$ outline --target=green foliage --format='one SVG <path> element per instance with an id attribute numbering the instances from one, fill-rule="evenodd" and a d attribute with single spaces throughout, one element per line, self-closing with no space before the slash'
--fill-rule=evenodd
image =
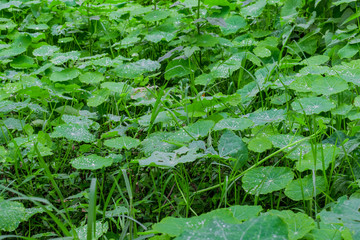
<path id="1" fill-rule="evenodd" d="M 360 239 L 358 215 L 360 186 L 359 141 L 360 99 L 359 95 L 360 75 L 359 45 L 360 41 L 360 2 L 353 0 L 306 1 L 296 0 L 186 0 L 174 1 L 56 0 L 20 1 L 0 0 L 0 238 L 55 239 L 311 239 Z"/>

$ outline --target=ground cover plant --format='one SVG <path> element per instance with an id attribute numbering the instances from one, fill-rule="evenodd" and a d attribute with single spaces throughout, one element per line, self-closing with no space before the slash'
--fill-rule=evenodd
<path id="1" fill-rule="evenodd" d="M 360 87 L 360 3 L 355 0 L 182 0 L 178 1 L 66 0 L 0 0 L 0 239 L 246 239 L 327 239 L 360 239 L 360 134 Z"/>

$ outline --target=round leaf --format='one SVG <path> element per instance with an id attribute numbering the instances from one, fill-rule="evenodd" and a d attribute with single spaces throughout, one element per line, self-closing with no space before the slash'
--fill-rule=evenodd
<path id="1" fill-rule="evenodd" d="M 54 82 L 61 82 L 71 80 L 79 76 L 80 74 L 79 70 L 71 68 L 67 68 L 59 72 L 53 72 L 50 77 L 50 80 Z"/>
<path id="2" fill-rule="evenodd" d="M 95 141 L 95 136 L 90 133 L 87 129 L 77 125 L 69 125 L 65 124 L 56 127 L 54 132 L 51 135 L 51 137 L 56 138 L 63 137 L 69 140 L 75 141 L 78 142 L 85 142 L 89 143 Z"/>
<path id="3" fill-rule="evenodd" d="M 315 194 L 314 191 L 314 184 L 312 175 L 308 175 L 303 178 L 299 178 L 295 180 L 294 180 L 286 187 L 285 191 L 285 195 L 291 199 L 295 201 L 306 200 L 310 200 L 315 196 L 321 193 L 321 191 L 324 191 L 326 187 L 324 178 L 321 176 L 317 176 L 315 177 L 316 189 L 317 189 Z"/>
<path id="4" fill-rule="evenodd" d="M 339 78 L 337 77 L 332 76 L 328 77 L 322 77 L 316 78 L 313 82 L 311 87 L 311 91 L 317 93 L 317 94 L 330 95 L 338 93 L 344 91 L 348 89 L 348 85 L 345 80 Z"/>
<path id="5" fill-rule="evenodd" d="M 6 200 L 0 199 L 0 230 L 3 231 L 8 231 L 10 232 L 15 230 L 21 222 L 25 220 L 25 209 L 22 203 Z"/>
<path id="6" fill-rule="evenodd" d="M 102 73 L 98 72 L 88 72 L 79 76 L 79 79 L 82 83 L 95 85 L 103 81 L 104 79 L 104 77 Z"/>
<path id="7" fill-rule="evenodd" d="M 249 141 L 248 146 L 249 150 L 260 153 L 270 149 L 272 148 L 272 144 L 270 140 L 266 137 L 256 137 L 254 138 L 253 138 Z"/>
<path id="8" fill-rule="evenodd" d="M 214 130 L 221 130 L 225 129 L 232 130 L 244 130 L 252 126 L 254 123 L 250 120 L 246 118 L 226 118 L 228 119 L 223 119 L 221 120 L 215 125 Z"/>
<path id="9" fill-rule="evenodd" d="M 88 170 L 95 170 L 110 166 L 112 165 L 113 161 L 113 159 L 111 158 L 107 158 L 99 156 L 95 154 L 91 154 L 93 155 L 86 156 L 82 156 L 72 160 L 71 163 L 72 166 L 77 169 Z"/>
<path id="10" fill-rule="evenodd" d="M 168 11 L 158 10 L 154 10 L 156 11 L 152 11 L 145 15 L 144 18 L 147 21 L 152 22 L 161 20 L 167 18 L 170 14 L 170 12 Z"/>
<path id="11" fill-rule="evenodd" d="M 126 137 L 121 137 L 108 140 L 105 140 L 104 145 L 108 147 L 118 149 L 122 149 L 124 148 L 128 150 L 136 147 L 140 144 L 140 141 L 137 139 L 125 136 Z"/>
<path id="12" fill-rule="evenodd" d="M 280 190 L 284 188 L 293 180 L 294 174 L 290 168 L 284 167 L 276 167 L 271 166 L 267 167 L 259 167 L 249 171 L 244 175 L 242 179 L 243 185 L 244 190 L 249 193 L 255 195 L 261 194 L 265 194 Z"/>
<path id="13" fill-rule="evenodd" d="M 334 104 L 329 100 L 323 97 L 309 97 L 307 98 L 302 98 L 298 99 L 291 104 L 293 108 L 293 110 L 302 113 L 304 112 L 307 115 L 318 114 L 322 112 L 326 112 L 331 110 L 331 109 L 335 108 L 335 104 Z"/>

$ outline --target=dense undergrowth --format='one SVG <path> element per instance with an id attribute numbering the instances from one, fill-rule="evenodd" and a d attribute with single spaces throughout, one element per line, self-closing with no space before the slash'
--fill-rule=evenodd
<path id="1" fill-rule="evenodd" d="M 360 239 L 359 187 L 360 169 L 360 124 L 360 68 L 359 51 L 360 43 L 359 2 L 355 0 L 183 0 L 179 1 L 57 0 L 14 1 L 0 0 L 0 224 L 0 239 L 16 238 L 31 239 L 232 239 Z"/>

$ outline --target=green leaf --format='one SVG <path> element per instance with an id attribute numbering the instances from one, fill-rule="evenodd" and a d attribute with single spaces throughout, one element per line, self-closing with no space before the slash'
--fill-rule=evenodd
<path id="1" fill-rule="evenodd" d="M 50 27 L 46 24 L 31 24 L 26 27 L 27 29 L 36 30 L 43 31 L 41 30 L 46 30 Z"/>
<path id="2" fill-rule="evenodd" d="M 50 80 L 54 82 L 59 82 L 68 81 L 76 78 L 80 75 L 80 71 L 74 68 L 68 68 L 58 72 L 53 72 L 50 77 Z"/>
<path id="3" fill-rule="evenodd" d="M 214 218 L 209 221 L 205 226 L 199 229 L 194 229 L 186 231 L 179 236 L 176 240 L 195 239 L 210 239 L 215 240 L 234 239 L 261 240 L 288 240 L 288 232 L 287 225 L 277 216 L 266 215 L 255 218 L 253 218 L 241 224 L 230 224 L 225 222 L 220 219 Z"/>
<path id="4" fill-rule="evenodd" d="M 315 221 L 310 217 L 303 213 L 299 212 L 300 213 L 295 213 L 289 210 L 282 211 L 274 210 L 270 210 L 267 214 L 280 217 L 286 224 L 288 226 L 289 236 L 289 240 L 293 240 L 302 239 L 307 233 L 316 228 L 315 223 Z"/>
<path id="5" fill-rule="evenodd" d="M 212 36 L 208 34 L 203 34 L 205 35 L 197 35 L 194 39 L 195 41 L 195 45 L 199 47 L 214 47 L 217 43 L 218 45 L 219 41 L 218 38 Z"/>
<path id="6" fill-rule="evenodd" d="M 7 129 L 13 129 L 21 131 L 22 130 L 24 125 L 25 125 L 25 121 L 23 120 L 12 118 L 5 118 L 7 119 L 3 120 L 3 124 L 5 125 Z M 3 134 L 1 133 L 0 133 L 1 136 Z M 1 128 L 0 130 L 1 132 Z"/>
<path id="7" fill-rule="evenodd" d="M 226 35 L 227 35 L 235 33 L 239 30 L 245 28 L 247 25 L 246 20 L 242 17 L 237 15 L 233 15 L 225 19 L 226 26 L 225 27 L 221 27 L 221 29 L 225 36 Z"/>
<path id="8" fill-rule="evenodd" d="M 168 64 L 165 70 L 165 79 L 168 80 L 169 80 L 176 77 L 183 77 L 192 73 L 193 71 L 192 66 L 188 60 L 178 59 L 179 60 L 174 60 L 168 63 Z"/>
<path id="9" fill-rule="evenodd" d="M 241 15 L 245 17 L 250 17 L 255 18 L 259 16 L 263 11 L 267 3 L 267 1 L 265 0 L 259 0 L 255 2 L 255 3 L 247 5 L 246 7 L 242 7 L 240 10 Z"/>
<path id="10" fill-rule="evenodd" d="M 197 153 L 197 148 L 193 148 L 189 149 L 187 147 L 183 147 L 177 150 L 176 150 L 172 153 L 168 153 L 156 151 L 153 152 L 150 157 L 143 159 L 139 160 L 138 163 L 142 166 L 150 166 L 171 167 L 175 167 L 177 164 L 182 163 L 192 162 L 199 158 L 203 157 L 205 155 L 201 153 Z"/>
<path id="11" fill-rule="evenodd" d="M 352 45 L 348 44 L 343 47 L 344 48 L 339 49 L 338 54 L 341 59 L 347 58 L 351 58 L 356 55 L 359 51 L 359 48 L 356 44 Z"/>
<path id="12" fill-rule="evenodd" d="M 240 167 L 245 164 L 248 158 L 248 152 L 247 148 L 245 144 L 242 140 L 241 138 L 231 131 L 226 130 L 222 135 L 219 141 L 218 148 L 219 153 L 220 157 L 231 157 L 236 159 L 237 161 L 237 165 Z"/>
<path id="13" fill-rule="evenodd" d="M 300 143 L 291 147 L 286 148 L 283 152 L 289 153 L 285 156 L 293 160 L 298 160 L 303 158 L 303 156 L 311 150 L 311 145 L 309 141 L 304 141 Z M 287 146 L 291 144 L 304 138 L 303 136 L 287 134 L 276 134 L 268 137 L 271 141 L 275 148 L 282 148 Z"/>
<path id="14" fill-rule="evenodd" d="M 66 123 L 70 125 L 72 124 L 74 125 L 78 125 L 87 129 L 94 128 L 92 129 L 96 130 L 100 128 L 100 126 L 98 123 L 91 120 L 86 117 L 82 116 L 76 116 L 64 114 L 61 117 L 62 120 Z"/>
<path id="15" fill-rule="evenodd" d="M 241 131 L 250 128 L 254 123 L 250 120 L 246 118 L 227 118 L 221 120 L 215 125 L 214 130 L 218 131 L 219 130 L 227 129 L 230 130 L 239 130 Z"/>
<path id="16" fill-rule="evenodd" d="M 95 235 L 94 239 L 98 239 L 103 235 L 108 232 L 108 229 L 109 227 L 107 222 L 103 223 L 101 221 L 97 221 L 95 224 Z M 85 226 L 77 228 L 75 230 L 78 236 L 78 239 L 83 240 L 87 239 L 87 225 L 85 225 Z"/>
<path id="17" fill-rule="evenodd" d="M 0 198 L 0 230 L 2 231 L 6 231 L 10 232 L 14 231 L 18 227 L 21 222 L 25 221 L 25 209 L 22 203 L 13 201 L 5 200 Z"/>
<path id="18" fill-rule="evenodd" d="M 140 60 L 132 63 L 121 65 L 117 68 L 116 67 L 115 72 L 122 78 L 130 78 L 132 79 L 141 75 L 148 72 L 154 71 L 160 68 L 160 63 L 156 61 L 154 61 L 147 59 L 142 59 Z"/>
<path id="19" fill-rule="evenodd" d="M 300 62 L 302 64 L 308 65 L 311 66 L 321 65 L 329 61 L 330 57 L 326 55 L 315 55 L 317 56 L 312 56 L 308 58 L 307 58 Z"/>
<path id="20" fill-rule="evenodd" d="M 317 93 L 317 94 L 330 95 L 338 93 L 344 91 L 348 89 L 348 85 L 345 80 L 342 79 L 337 77 L 331 76 L 327 77 L 321 77 L 317 78 L 312 82 L 311 87 L 311 91 Z"/>
<path id="21" fill-rule="evenodd" d="M 53 56 L 51 60 L 52 63 L 56 65 L 60 65 L 65 63 L 71 60 L 74 61 L 78 60 L 80 56 L 80 52 L 78 51 L 70 51 L 72 52 L 61 53 L 57 53 L 53 54 Z"/>
<path id="22" fill-rule="evenodd" d="M 30 57 L 22 55 L 17 57 L 10 63 L 10 66 L 16 69 L 25 69 L 34 67 L 38 66 L 34 63 L 34 59 Z"/>
<path id="23" fill-rule="evenodd" d="M 176 145 L 175 145 L 165 142 L 167 140 L 172 136 L 173 136 L 173 133 L 163 132 L 156 132 L 151 134 L 140 144 L 142 145 L 145 156 L 150 156 L 153 152 L 157 151 L 162 152 L 171 152 L 177 148 Z M 156 146 L 156 148 L 153 147 Z"/>
<path id="24" fill-rule="evenodd" d="M 152 226 L 153 231 L 159 233 L 167 234 L 172 237 L 176 237 L 180 235 L 186 231 L 197 230 L 202 228 L 214 219 L 220 220 L 225 223 L 234 224 L 241 222 L 235 218 L 231 209 L 227 209 L 221 208 L 223 209 L 217 209 L 201 215 L 189 218 L 182 218 L 166 217 L 159 222 L 161 223 L 157 223 Z"/>
<path id="25" fill-rule="evenodd" d="M 99 156 L 95 154 L 91 154 L 93 155 L 86 156 L 82 156 L 75 159 L 71 160 L 71 164 L 74 168 L 84 170 L 95 170 L 111 166 L 113 162 L 113 159 L 111 158 L 107 158 Z"/>
<path id="26" fill-rule="evenodd" d="M 305 154 L 303 158 L 296 162 L 296 168 L 301 172 L 302 172 L 309 169 L 320 170 L 325 171 L 328 167 L 336 158 L 340 151 L 336 146 L 328 145 L 327 144 L 322 146 L 318 146 L 315 157 L 312 151 L 311 151 Z"/>
<path id="27" fill-rule="evenodd" d="M 105 82 L 101 84 L 101 87 L 110 90 L 110 91 L 115 93 L 120 94 L 128 93 L 132 88 L 127 84 L 123 82 Z"/>
<path id="28" fill-rule="evenodd" d="M 302 98 L 298 99 L 291 104 L 293 110 L 301 113 L 305 113 L 307 115 L 320 114 L 318 113 L 330 111 L 331 109 L 335 108 L 335 104 L 333 103 L 329 100 L 323 97 L 309 97 L 305 98 Z"/>
<path id="29" fill-rule="evenodd" d="M 259 57 L 260 58 L 264 58 L 269 57 L 271 56 L 271 52 L 268 48 L 261 46 L 256 47 L 254 50 L 253 49 L 255 55 Z"/>
<path id="30" fill-rule="evenodd" d="M 103 81 L 104 79 L 104 77 L 102 73 L 98 72 L 88 72 L 84 74 L 81 74 L 79 77 L 79 79 L 82 83 L 96 85 Z"/>
<path id="31" fill-rule="evenodd" d="M 144 16 L 144 20 L 151 22 L 158 21 L 166 18 L 170 15 L 170 11 L 158 10 L 154 10 L 156 11 L 152 11 L 148 13 Z"/>
<path id="32" fill-rule="evenodd" d="M 254 122 L 255 126 L 262 125 L 269 123 L 279 122 L 285 120 L 285 115 L 286 111 L 282 109 L 270 109 L 272 110 L 267 110 L 263 111 L 250 113 L 248 118 Z"/>
<path id="33" fill-rule="evenodd" d="M 342 239 L 341 235 L 340 230 L 336 229 L 319 229 L 315 228 L 308 234 L 307 235 L 308 239 L 315 240 L 340 240 Z"/>
<path id="34" fill-rule="evenodd" d="M 120 149 L 125 149 L 129 150 L 136 147 L 140 144 L 140 140 L 136 139 L 130 137 L 124 136 L 125 137 L 120 137 L 112 139 L 106 140 L 104 141 L 104 145 L 111 148 Z"/>
<path id="35" fill-rule="evenodd" d="M 240 221 L 245 221 L 258 216 L 259 214 L 263 209 L 261 206 L 254 206 L 240 205 L 236 205 L 229 208 L 232 213 L 234 217 Z"/>
<path id="36" fill-rule="evenodd" d="M 249 171 L 244 175 L 242 179 L 243 185 L 244 190 L 249 193 L 255 195 L 261 194 L 265 194 L 269 193 L 283 189 L 291 182 L 294 177 L 294 173 L 292 172 L 290 168 L 284 167 L 277 167 L 270 166 L 266 167 L 259 167 Z"/>
<path id="37" fill-rule="evenodd" d="M 281 16 L 281 21 L 282 25 L 289 22 L 293 21 L 296 18 L 297 14 L 297 8 L 300 8 L 302 4 L 302 1 L 300 0 L 285 0 L 284 6 L 281 9 L 280 18 Z"/>
<path id="38" fill-rule="evenodd" d="M 91 107 L 96 107 L 103 103 L 107 100 L 110 95 L 110 90 L 106 89 L 99 89 L 92 93 L 92 97 L 88 98 L 87 103 L 88 106 Z"/>
<path id="39" fill-rule="evenodd" d="M 65 138 L 72 141 L 90 143 L 95 141 L 95 136 L 90 133 L 86 128 L 76 125 L 71 125 L 65 124 L 56 127 L 54 132 L 51 135 L 51 137 L 56 138 Z"/>
<path id="40" fill-rule="evenodd" d="M 346 196 L 342 196 L 336 202 L 331 205 L 330 211 L 325 209 L 321 211 L 318 215 L 324 224 L 332 224 L 336 226 L 343 226 L 351 231 L 352 239 L 360 239 L 360 226 L 359 222 L 360 216 L 359 210 L 360 206 L 360 198 L 352 198 L 348 200 Z"/>
<path id="41" fill-rule="evenodd" d="M 260 136 L 262 137 L 255 137 L 251 139 L 248 143 L 248 147 L 251 151 L 260 153 L 270 149 L 272 148 L 272 142 L 266 137 Z"/>
<path id="42" fill-rule="evenodd" d="M 295 78 L 295 80 L 290 83 L 289 88 L 294 90 L 298 92 L 311 92 L 313 88 L 312 87 L 313 82 L 317 80 L 318 79 L 323 79 L 323 77 L 319 75 L 306 75 L 304 76 L 300 76 Z"/>
<path id="43" fill-rule="evenodd" d="M 316 192 L 314 192 L 315 187 L 314 184 L 313 180 L 312 175 L 308 175 L 304 177 L 294 180 L 286 187 L 285 191 L 285 195 L 291 199 L 295 201 L 308 200 L 310 200 L 315 196 L 319 194 L 323 191 L 325 191 L 326 187 L 324 178 L 321 176 L 316 176 L 315 178 Z"/>

